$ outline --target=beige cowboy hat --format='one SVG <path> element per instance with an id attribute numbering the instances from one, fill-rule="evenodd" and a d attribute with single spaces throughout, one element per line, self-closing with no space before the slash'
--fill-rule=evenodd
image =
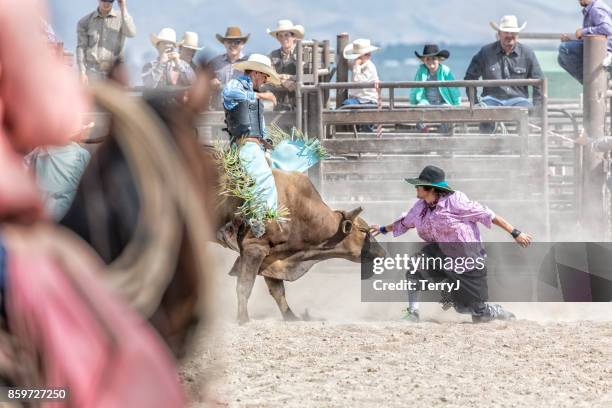
<path id="1" fill-rule="evenodd" d="M 343 53 L 344 58 L 348 60 L 353 60 L 358 58 L 362 55 L 372 52 L 377 51 L 380 47 L 372 46 L 369 39 L 356 39 L 350 44 L 349 44 L 344 48 Z"/>
<path id="2" fill-rule="evenodd" d="M 522 26 L 518 27 L 518 20 L 516 16 L 512 15 L 506 15 L 501 18 L 499 25 L 491 20 L 490 25 L 494 30 L 504 32 L 517 33 L 522 31 L 526 25 L 525 21 Z"/>
<path id="3" fill-rule="evenodd" d="M 250 34 L 243 35 L 240 28 L 235 26 L 231 26 L 226 29 L 226 32 L 224 36 L 217 34 L 216 35 L 217 40 L 222 43 L 226 40 L 231 40 L 238 39 L 242 40 L 246 43 L 248 41 Z"/>
<path id="4" fill-rule="evenodd" d="M 232 65 L 236 70 L 244 72 L 247 71 L 255 71 L 263 73 L 269 76 L 268 81 L 270 83 L 278 85 L 280 84 L 280 78 L 272 66 L 270 58 L 264 55 L 258 54 L 251 54 L 246 61 L 241 61 Z"/>
<path id="5" fill-rule="evenodd" d="M 276 38 L 277 33 L 281 32 L 286 31 L 292 32 L 297 39 L 303 39 L 305 31 L 303 25 L 294 25 L 292 21 L 287 19 L 283 19 L 278 21 L 277 28 L 273 29 L 267 29 L 267 33 L 272 36 Z"/>
<path id="6" fill-rule="evenodd" d="M 150 37 L 152 44 L 156 47 L 159 42 L 164 41 L 169 42 L 176 45 L 176 33 L 174 29 L 170 28 L 163 28 L 159 33 L 158 35 L 152 34 L 151 33 Z"/>
<path id="7" fill-rule="evenodd" d="M 202 47 L 198 47 L 198 42 L 199 38 L 197 33 L 193 32 L 185 32 L 179 44 L 180 47 L 187 48 L 193 50 L 198 51 L 202 49 Z"/>

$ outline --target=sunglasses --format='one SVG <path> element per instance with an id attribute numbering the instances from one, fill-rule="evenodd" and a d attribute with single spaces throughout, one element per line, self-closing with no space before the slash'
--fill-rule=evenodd
<path id="1" fill-rule="evenodd" d="M 242 42 L 242 40 L 236 39 L 234 40 L 226 40 L 223 42 L 229 45 L 240 45 Z"/>
<path id="2" fill-rule="evenodd" d="M 114 3 L 114 0 L 100 0 L 103 2 L 108 3 L 112 3 L 110 4 Z"/>

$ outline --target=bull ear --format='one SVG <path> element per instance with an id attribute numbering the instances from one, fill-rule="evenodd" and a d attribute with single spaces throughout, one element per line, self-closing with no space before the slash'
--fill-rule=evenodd
<path id="1" fill-rule="evenodd" d="M 346 219 L 354 221 L 359 215 L 363 210 L 362 207 L 358 207 L 350 211 L 346 212 Z"/>

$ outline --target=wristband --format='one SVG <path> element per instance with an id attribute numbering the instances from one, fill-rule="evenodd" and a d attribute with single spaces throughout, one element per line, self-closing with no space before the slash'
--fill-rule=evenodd
<path id="1" fill-rule="evenodd" d="M 521 231 L 517 230 L 519 229 L 516 229 L 516 228 L 512 230 L 511 234 L 514 239 L 516 239 L 521 233 Z"/>
<path id="2" fill-rule="evenodd" d="M 388 232 L 386 228 L 386 226 L 382 225 L 384 226 L 379 227 L 379 231 L 383 234 L 389 233 Z"/>

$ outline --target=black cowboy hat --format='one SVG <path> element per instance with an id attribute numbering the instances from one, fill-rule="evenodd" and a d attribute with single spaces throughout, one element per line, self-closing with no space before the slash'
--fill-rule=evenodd
<path id="1" fill-rule="evenodd" d="M 415 55 L 420 59 L 427 57 L 438 57 L 444 59 L 449 59 L 450 55 L 449 51 L 445 50 L 440 50 L 437 44 L 426 44 L 423 49 L 422 56 L 415 50 Z"/>
<path id="2" fill-rule="evenodd" d="M 445 180 L 445 174 L 443 170 L 435 166 L 429 165 L 424 168 L 421 172 L 418 178 L 405 179 L 407 182 L 416 186 L 428 186 L 433 187 L 450 192 L 455 192 L 448 184 Z"/>

